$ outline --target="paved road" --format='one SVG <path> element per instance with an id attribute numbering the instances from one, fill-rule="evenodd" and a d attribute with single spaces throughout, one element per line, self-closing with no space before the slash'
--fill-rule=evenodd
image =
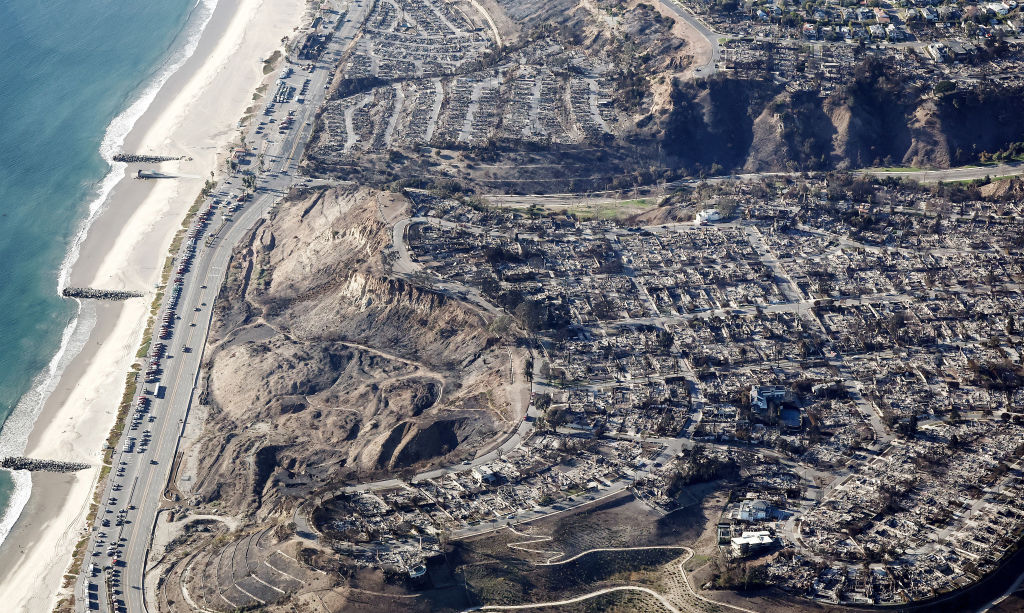
<path id="1" fill-rule="evenodd" d="M 708 77 L 715 73 L 721 60 L 721 46 L 718 40 L 727 36 L 714 32 L 688 8 L 681 5 L 674 0 L 661 0 L 661 5 L 677 15 L 695 29 L 702 37 L 706 39 L 711 50 L 710 56 L 703 65 L 695 66 L 693 74 L 694 78 L 701 78 Z"/>
<path id="2" fill-rule="evenodd" d="M 866 170 L 861 172 L 878 177 L 895 177 L 915 179 L 920 182 L 927 183 L 966 181 L 979 179 L 1020 175 L 1024 173 L 1024 163 L 1017 162 L 987 166 L 966 167 L 938 170 L 900 171 Z"/>
<path id="3" fill-rule="evenodd" d="M 265 134 L 256 134 L 254 125 L 247 141 L 254 150 L 265 151 L 265 173 L 260 176 L 260 190 L 254 200 L 238 213 L 229 216 L 223 207 L 215 211 L 209 226 L 219 232 L 209 245 L 200 237 L 191 270 L 184 274 L 184 284 L 175 317 L 174 333 L 161 364 L 164 371 L 158 384 L 141 387 L 156 397 L 138 429 L 126 430 L 114 453 L 114 472 L 101 495 L 101 503 L 87 548 L 86 565 L 75 588 L 77 607 L 82 612 L 95 602 L 99 610 L 112 610 L 111 598 L 126 600 L 128 612 L 147 612 L 144 576 L 152 532 L 191 404 L 211 318 L 210 308 L 225 274 L 232 248 L 294 182 L 298 159 L 312 129 L 311 118 L 321 102 L 330 69 L 357 34 L 371 0 L 357 0 L 313 74 L 297 68 L 289 80 L 299 88 L 306 77 L 311 80 L 306 104 L 290 103 L 278 105 L 273 117 L 279 121 L 294 110 L 294 128 L 279 134 L 275 124 L 269 124 Z M 870 172 L 882 175 L 909 176 L 927 181 L 960 180 L 1024 173 L 1020 164 L 991 167 L 910 173 Z M 468 466 L 447 467 L 417 475 L 416 480 L 433 478 L 493 461 L 499 455 L 497 450 L 474 459 Z M 503 452 L 513 449 L 529 436 L 537 411 L 531 407 L 529 416 L 500 448 Z M 211 198 L 224 200 L 242 190 L 238 176 L 228 178 Z M 679 14 L 710 39 L 716 52 L 709 69 L 717 63 L 717 36 L 686 11 Z M 539 508 L 517 520 L 532 519 L 573 507 Z M 495 529 L 513 520 L 505 520 L 468 529 L 471 534 Z M 629 485 L 623 480 L 602 492 L 602 496 L 617 493 Z M 391 480 L 359 487 L 394 487 L 399 481 Z M 120 451 L 130 436 L 137 438 L 131 451 Z M 143 434 L 148 428 L 152 443 L 142 446 Z M 94 574 L 89 571 L 90 562 L 103 569 Z M 405 225 L 396 224 L 396 235 L 404 234 Z M 120 568 L 112 565 L 114 558 L 122 562 Z M 590 502 L 582 497 L 577 504 Z"/>
<path id="4" fill-rule="evenodd" d="M 277 104 L 272 114 L 253 122 L 246 140 L 251 151 L 264 153 L 262 163 L 256 159 L 241 168 L 258 173 L 258 193 L 239 212 L 229 213 L 226 202 L 242 193 L 241 175 L 230 174 L 203 205 L 213 211 L 206 230 L 217 234 L 200 234 L 191 268 L 182 275 L 183 284 L 178 306 L 173 315 L 173 338 L 163 341 L 167 346 L 159 382 L 139 386 L 151 399 L 150 409 L 136 429 L 127 429 L 115 449 L 113 471 L 101 494 L 101 503 L 87 548 L 85 565 L 75 588 L 77 611 L 126 609 L 132 613 L 148 611 L 145 579 L 146 563 L 152 535 L 196 387 L 196 383 L 211 319 L 210 307 L 223 281 L 232 249 L 293 183 L 302 151 L 311 134 L 313 116 L 323 100 L 334 65 L 357 34 L 371 0 L 353 0 L 348 16 L 311 74 L 303 68 L 309 61 L 286 62 L 278 76 L 283 77 L 285 69 L 293 72 L 286 80 L 297 88 L 296 99 L 306 78 L 310 80 L 304 105 L 294 101 Z M 291 112 L 293 119 L 292 129 L 280 130 L 278 126 Z M 129 452 L 123 446 L 130 436 L 137 439 Z M 158 321 L 169 312 L 165 298 Z M 150 445 L 142 445 L 146 431 L 152 437 Z M 185 256 L 179 252 L 175 266 Z M 90 571 L 90 562 L 98 567 Z"/>
<path id="5" fill-rule="evenodd" d="M 464 463 L 439 468 L 415 474 L 410 481 L 415 484 L 419 482 L 442 477 L 449 474 L 471 471 L 475 467 L 484 465 L 499 459 L 503 455 L 517 448 L 529 439 L 535 426 L 536 421 L 542 414 L 531 402 L 527 408 L 523 419 L 501 444 L 491 451 L 481 454 Z M 388 479 L 358 484 L 344 488 L 347 491 L 371 491 L 401 487 L 405 481 L 398 479 Z M 541 360 L 534 358 L 534 375 L 531 387 L 535 393 L 538 388 L 538 373 Z"/>
<path id="6" fill-rule="evenodd" d="M 413 260 L 407 242 L 407 230 L 409 226 L 419 223 L 424 223 L 451 228 L 460 228 L 474 234 L 480 234 L 484 230 L 469 224 L 457 223 L 432 217 L 412 217 L 397 221 L 392 228 L 393 236 L 393 245 L 398 256 L 392 268 L 392 272 L 398 275 L 411 277 L 423 272 L 423 267 Z M 453 298 L 473 305 L 492 316 L 500 316 L 505 312 L 493 304 L 483 296 L 479 289 L 468 285 L 431 276 L 420 278 L 421 282 L 429 283 L 432 288 Z M 500 236 L 500 232 L 490 232 L 496 236 Z"/>
<path id="7" fill-rule="evenodd" d="M 468 526 L 452 533 L 455 538 L 466 538 L 495 531 L 518 523 L 538 520 L 549 516 L 571 511 L 621 493 L 631 487 L 635 481 L 641 480 L 650 474 L 651 470 L 658 465 L 662 465 L 670 461 L 685 448 L 692 448 L 692 441 L 681 438 L 637 438 L 633 439 L 666 445 L 661 451 L 630 475 L 600 487 L 592 493 L 573 496 L 558 500 L 549 505 L 538 506 L 533 509 L 513 514 L 475 525 Z"/>
<path id="8" fill-rule="evenodd" d="M 680 549 L 689 555 L 677 565 L 679 574 L 677 578 L 670 578 L 660 592 L 641 586 L 615 586 L 594 591 L 565 600 L 533 603 L 518 605 L 485 605 L 466 609 L 464 613 L 479 611 L 522 610 L 543 607 L 558 607 L 585 601 L 603 595 L 620 591 L 633 591 L 645 593 L 657 599 L 661 605 L 671 612 L 678 613 L 685 611 L 719 611 L 724 609 L 744 613 L 758 613 L 751 609 L 710 599 L 697 593 L 692 586 L 684 566 L 694 555 L 694 550 L 685 546 L 638 548 L 635 549 Z M 622 549 L 604 548 L 590 551 L 614 551 Z"/>
<path id="9" fill-rule="evenodd" d="M 492 205 L 504 208 L 527 208 L 535 206 L 556 209 L 619 203 L 633 201 L 631 197 L 623 197 L 620 191 L 542 194 L 515 195 L 499 194 L 487 194 L 483 197 Z M 1024 163 L 1017 162 L 988 166 L 977 166 L 935 170 L 905 171 L 894 171 L 863 169 L 851 171 L 855 174 L 869 175 L 881 178 L 887 177 L 908 178 L 923 183 L 966 181 L 978 179 L 1024 175 Z M 750 181 L 772 177 L 791 177 L 802 176 L 803 172 L 763 172 L 719 176 L 702 179 L 682 179 L 665 184 L 660 191 L 640 192 L 642 197 L 652 197 L 678 189 L 686 185 L 694 185 L 704 182 L 712 184 L 730 181 Z"/>
<path id="10" fill-rule="evenodd" d="M 566 512 L 622 492 L 632 486 L 635 481 L 643 478 L 656 466 L 670 461 L 685 448 L 692 448 L 692 441 L 682 438 L 638 438 L 634 439 L 660 443 L 665 445 L 661 452 L 632 474 L 600 488 L 596 492 L 567 498 L 526 511 L 466 527 L 453 533 L 455 538 L 465 538 L 491 532 L 519 522 L 532 521 L 556 514 Z M 455 473 L 471 471 L 475 467 L 484 465 L 499 459 L 503 455 L 519 447 L 531 436 L 541 412 L 531 403 L 524 419 L 501 445 L 464 463 L 439 468 L 417 474 L 409 480 L 413 484 Z M 347 486 L 341 489 L 348 492 L 373 491 L 403 487 L 406 481 L 393 478 Z M 299 534 L 316 541 L 316 532 L 307 517 L 308 505 L 301 505 L 295 510 L 294 519 Z M 533 386 L 535 392 L 543 386 L 538 377 L 541 361 L 535 356 Z M 397 230 L 395 236 L 401 239 L 403 232 Z M 324 494 L 325 499 L 332 494 Z"/>

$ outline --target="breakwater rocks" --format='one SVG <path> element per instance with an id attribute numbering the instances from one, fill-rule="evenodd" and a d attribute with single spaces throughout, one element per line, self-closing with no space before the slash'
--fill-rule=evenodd
<path id="1" fill-rule="evenodd" d="M 0 461 L 0 468 L 4 468 L 10 470 L 17 470 L 40 471 L 62 473 L 74 472 L 89 468 L 89 464 L 82 463 L 51 460 L 44 460 L 21 457 L 7 457 Z"/>
<path id="2" fill-rule="evenodd" d="M 169 156 L 163 156 L 145 155 L 120 153 L 114 156 L 113 161 L 132 163 L 155 163 L 180 160 L 191 162 L 192 158 L 188 156 L 181 156 L 177 157 Z"/>
<path id="3" fill-rule="evenodd" d="M 105 290 L 89 288 L 68 287 L 63 290 L 63 296 L 71 298 L 111 300 L 118 301 L 141 297 L 145 296 L 142 292 L 121 290 Z"/>

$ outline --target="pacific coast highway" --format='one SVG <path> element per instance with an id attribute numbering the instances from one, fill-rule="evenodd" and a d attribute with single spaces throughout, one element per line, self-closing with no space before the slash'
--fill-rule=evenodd
<path id="1" fill-rule="evenodd" d="M 167 344 L 158 381 L 146 384 L 139 373 L 139 393 L 148 395 L 149 407 L 134 430 L 128 426 L 136 416 L 138 394 L 133 401 L 121 439 L 114 448 L 110 475 L 102 485 L 99 508 L 92 526 L 82 568 L 74 590 L 76 611 L 122 611 L 141 613 L 158 609 L 146 593 L 146 571 L 151 540 L 186 422 L 197 392 L 196 385 L 211 321 L 211 308 L 224 279 L 232 249 L 295 182 L 299 159 L 312 133 L 314 114 L 323 101 L 337 62 L 356 39 L 372 0 L 351 0 L 345 20 L 336 18 L 334 37 L 310 73 L 305 67 L 311 62 L 290 56 L 277 75 L 300 91 L 305 80 L 309 78 L 304 104 L 294 100 L 278 104 L 266 115 L 257 115 L 248 128 L 246 143 L 254 158 L 248 168 L 263 166 L 258 175 L 255 196 L 235 213 L 227 210 L 243 191 L 241 172 L 228 173 L 200 209 L 213 208 L 205 227 L 198 230 L 194 256 L 183 277 L 178 305 L 172 313 L 172 338 L 161 341 L 159 330 L 153 330 L 152 347 L 161 342 Z M 281 120 L 293 113 L 291 129 L 279 130 Z M 170 311 L 166 296 L 157 321 Z M 178 252 L 172 271 L 176 270 L 186 254 Z"/>
<path id="2" fill-rule="evenodd" d="M 196 387 L 211 322 L 211 308 L 223 282 L 233 248 L 297 180 L 298 163 L 312 132 L 315 112 L 323 102 L 334 68 L 358 37 L 373 0 L 349 0 L 344 20 L 333 14 L 335 35 L 310 72 L 304 68 L 311 62 L 290 56 L 276 75 L 299 90 L 309 78 L 304 104 L 296 100 L 275 104 L 271 114 L 258 113 L 248 127 L 246 143 L 254 158 L 245 169 L 259 169 L 255 196 L 235 213 L 227 210 L 243 190 L 241 171 L 228 174 L 200 208 L 213 213 L 198 236 L 192 261 L 183 275 L 178 306 L 172 313 L 172 338 L 160 340 L 156 329 L 151 344 L 166 343 L 159 380 L 145 385 L 139 373 L 139 394 L 146 394 L 151 402 L 136 429 L 126 428 L 113 450 L 111 473 L 101 487 L 98 511 L 91 527 L 84 560 L 74 588 L 75 611 L 123 611 L 145 613 L 158 610 L 148 593 L 146 572 L 152 537 L 164 497 L 184 429 L 197 391 Z M 161 321 L 170 310 L 166 297 L 156 321 Z M 127 422 L 134 418 L 139 399 L 134 397 Z M 291 129 L 280 130 L 281 121 L 291 116 Z M 174 271 L 186 253 L 178 252 Z M 529 429 L 530 422 L 520 425 L 520 430 Z M 480 457 L 475 462 L 487 461 L 490 457 Z M 450 467 L 439 472 L 462 469 Z M 526 432 L 518 431 L 519 440 Z"/>

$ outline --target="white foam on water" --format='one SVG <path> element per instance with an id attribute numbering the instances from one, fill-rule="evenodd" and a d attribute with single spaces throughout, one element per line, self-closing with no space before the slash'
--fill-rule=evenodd
<path id="1" fill-rule="evenodd" d="M 138 121 L 150 107 L 165 84 L 193 55 L 217 5 L 219 0 L 197 0 L 186 21 L 183 44 L 173 51 L 141 90 L 131 104 L 109 123 L 98 151 L 111 168 L 96 187 L 85 216 L 73 238 L 58 272 L 57 292 L 60 296 L 67 285 L 72 267 L 79 257 L 80 249 L 92 225 L 119 181 L 123 179 L 127 164 L 113 159 Z M 36 420 L 67 366 L 84 348 L 96 323 L 96 309 L 84 307 L 82 301 L 77 301 L 77 311 L 64 329 L 60 346 L 46 368 L 34 378 L 30 390 L 23 395 L 0 431 L 0 457 L 23 455 Z M 4 541 L 21 514 L 31 495 L 31 474 L 27 471 L 12 471 L 13 490 L 0 518 L 0 544 Z"/>
<path id="2" fill-rule="evenodd" d="M 79 312 L 64 330 L 60 347 L 45 369 L 37 375 L 30 390 L 23 396 L 5 423 L 0 441 L 0 457 L 23 455 L 35 422 L 47 399 L 55 388 L 63 371 L 85 346 L 97 320 L 95 307 L 79 305 Z M 11 471 L 13 486 L 11 497 L 0 521 L 0 544 L 5 539 L 27 503 L 31 492 L 31 477 L 29 471 Z"/>
<path id="3" fill-rule="evenodd" d="M 58 280 L 58 293 L 65 288 L 73 265 L 77 260 L 81 246 L 92 224 L 118 182 L 123 178 L 127 163 L 113 161 L 114 156 L 118 153 L 137 122 L 151 105 L 160 91 L 173 74 L 177 72 L 194 53 L 219 0 L 198 0 L 188 20 L 196 25 L 189 28 L 185 43 L 165 61 L 163 66 L 143 89 L 135 101 L 110 122 L 99 148 L 100 155 L 107 161 L 111 168 L 96 188 L 96 197 L 90 202 L 86 216 L 74 237 L 59 271 Z"/>

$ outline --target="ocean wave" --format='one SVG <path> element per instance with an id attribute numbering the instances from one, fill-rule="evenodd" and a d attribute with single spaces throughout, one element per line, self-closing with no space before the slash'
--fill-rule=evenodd
<path id="1" fill-rule="evenodd" d="M 6 508 L 0 520 L 0 544 L 5 540 L 27 504 L 31 493 L 31 473 L 27 471 L 12 471 L 11 475 L 13 484 L 13 489 Z"/>
<path id="2" fill-rule="evenodd" d="M 79 311 L 64 330 L 59 348 L 45 369 L 36 376 L 30 389 L 22 397 L 5 423 L 0 441 L 0 456 L 15 456 L 24 454 L 34 424 L 46 401 L 59 381 L 60 375 L 85 346 L 97 321 L 96 309 L 91 306 L 80 306 Z M 12 471 L 13 492 L 0 520 L 0 544 L 6 538 L 27 502 L 31 487 L 31 479 L 25 471 Z"/>
<path id="3" fill-rule="evenodd" d="M 86 216 L 75 235 L 60 267 L 58 277 L 58 294 L 66 287 L 72 267 L 78 258 L 81 246 L 89 230 L 115 186 L 123 178 L 127 163 L 113 161 L 114 156 L 121 151 L 125 141 L 137 122 L 151 105 L 160 91 L 172 75 L 176 73 L 193 54 L 198 46 L 200 38 L 215 10 L 219 0 L 197 0 L 187 21 L 195 25 L 187 27 L 185 42 L 164 63 L 131 104 L 109 123 L 99 147 L 99 153 L 111 168 L 97 186 L 96 195 L 89 205 Z"/>
<path id="4" fill-rule="evenodd" d="M 151 105 L 164 85 L 193 55 L 217 5 L 219 0 L 197 0 L 186 20 L 182 44 L 175 44 L 175 48 L 141 89 L 132 102 L 108 124 L 98 151 L 111 168 L 97 185 L 85 215 L 69 246 L 57 275 L 57 292 L 59 296 L 67 286 L 71 271 L 90 228 L 101 211 L 114 188 L 123 177 L 127 164 L 113 160 L 137 122 Z M 46 368 L 35 377 L 29 390 L 22 397 L 0 430 L 0 456 L 23 454 L 36 419 L 67 366 L 84 348 L 96 323 L 95 309 L 87 308 L 78 300 L 77 312 L 64 329 L 60 346 Z M 5 540 L 27 503 L 31 492 L 31 476 L 26 471 L 11 472 L 14 489 L 0 518 L 0 545 Z"/>

